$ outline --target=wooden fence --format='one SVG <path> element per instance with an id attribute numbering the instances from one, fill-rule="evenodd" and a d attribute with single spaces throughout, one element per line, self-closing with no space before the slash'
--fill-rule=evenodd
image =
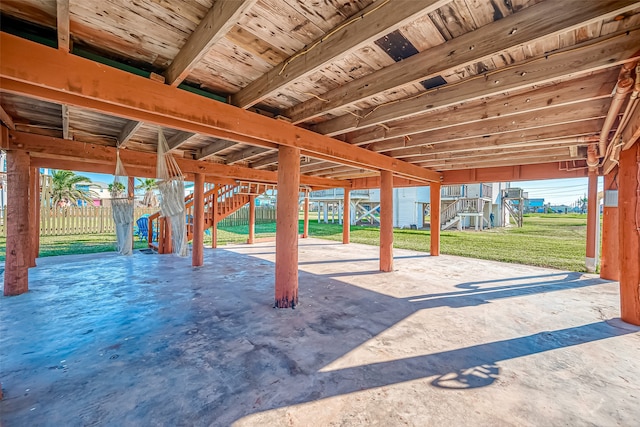
<path id="1" fill-rule="evenodd" d="M 112 208 L 108 206 L 85 206 L 81 207 L 49 208 L 43 207 L 40 213 L 40 236 L 46 236 L 115 233 L 115 226 L 112 215 Z M 219 226 L 226 227 L 248 225 L 248 205 L 219 222 Z M 275 207 L 256 207 L 256 224 L 275 222 Z M 0 208 L 0 236 L 6 237 L 6 208 Z M 158 211 L 158 208 L 136 208 L 134 212 L 134 221 L 144 214 L 152 214 Z"/>
<path id="2" fill-rule="evenodd" d="M 218 223 L 218 227 L 248 226 L 249 222 L 249 209 L 247 204 L 241 208 Z M 272 223 L 276 221 L 276 211 L 275 207 L 265 206 L 256 206 L 255 210 L 256 216 L 256 224 Z"/>
<path id="3" fill-rule="evenodd" d="M 43 236 L 110 233 L 115 233 L 115 226 L 112 215 L 112 208 L 105 206 L 90 206 L 78 207 L 74 206 L 72 207 L 56 208 L 42 207 L 40 214 L 40 235 Z M 6 236 L 6 207 L 0 210 L 0 236 Z M 144 214 L 151 214 L 157 211 L 157 208 L 135 208 L 134 215 L 134 221 Z"/>

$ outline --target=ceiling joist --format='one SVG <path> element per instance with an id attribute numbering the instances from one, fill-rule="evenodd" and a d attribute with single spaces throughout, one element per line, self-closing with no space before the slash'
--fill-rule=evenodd
<path id="1" fill-rule="evenodd" d="M 306 48 L 302 51 L 298 52 L 232 96 L 232 104 L 243 108 L 247 108 L 276 93 L 282 88 L 302 77 L 318 70 L 337 58 L 341 58 L 354 51 L 395 30 L 404 24 L 420 16 L 433 11 L 450 1 L 448 0 L 381 0 L 371 5 L 346 22 L 342 23 Z"/>
<path id="2" fill-rule="evenodd" d="M 479 100 L 486 97 L 497 96 L 505 92 L 523 90 L 539 85 L 545 85 L 557 80 L 571 78 L 632 61 L 639 56 L 637 40 L 640 36 L 640 29 L 632 30 L 597 38 L 565 50 L 559 51 L 514 64 L 503 70 L 498 70 L 481 75 L 474 76 L 454 85 L 445 86 L 425 92 L 419 96 L 379 106 L 357 117 L 350 115 L 341 116 L 314 126 L 317 132 L 328 135 L 336 135 L 394 120 L 411 117 L 426 112 L 454 106 L 459 103 Z"/>
<path id="3" fill-rule="evenodd" d="M 440 76 L 447 71 L 462 68 L 489 59 L 494 55 L 558 33 L 589 24 L 597 20 L 620 14 L 632 9 L 634 5 L 624 0 L 585 2 L 580 8 L 560 7 L 553 1 L 536 4 L 510 16 L 497 20 L 474 31 L 449 40 L 394 64 L 343 85 L 318 97 L 299 104 L 287 110 L 284 114 L 292 119 L 294 123 L 299 123 L 329 112 L 337 108 L 342 108 L 387 91 Z"/>
<path id="4" fill-rule="evenodd" d="M 345 143 L 295 126 L 280 120 L 276 120 L 165 85 L 160 85 L 146 78 L 128 73 L 46 47 L 2 32 L 0 38 L 3 48 L 0 54 L 0 87 L 9 92 L 90 109 L 117 116 L 243 143 L 249 140 L 249 144 L 273 148 L 273 144 L 297 147 L 307 153 L 349 164 L 356 164 L 369 170 L 386 170 L 398 175 L 424 181 L 439 181 L 440 177 L 438 173 Z M 94 75 L 100 75 L 101 79 L 95 80 Z M 41 60 L 32 61 L 34 56 Z"/>

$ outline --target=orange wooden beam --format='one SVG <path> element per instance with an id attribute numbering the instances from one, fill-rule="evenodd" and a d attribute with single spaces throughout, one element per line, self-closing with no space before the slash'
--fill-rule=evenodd
<path id="1" fill-rule="evenodd" d="M 28 291 L 28 272 L 31 256 L 30 247 L 29 206 L 29 154 L 23 151 L 9 150 L 7 154 L 7 179 L 6 252 L 4 278 L 4 296 L 11 296 L 19 295 Z"/>
<path id="2" fill-rule="evenodd" d="M 70 170 L 84 170 L 94 164 L 101 164 L 111 166 L 110 174 L 115 170 L 116 154 L 116 148 L 67 140 L 58 138 L 15 131 L 9 131 L 7 141 L 2 141 L 1 148 L 28 151 L 37 157 L 53 159 L 55 161 L 64 160 L 77 162 L 78 167 Z M 277 183 L 277 172 L 253 169 L 239 166 L 227 165 L 180 158 L 175 158 L 184 174 L 202 173 L 210 177 L 227 178 L 256 182 Z M 134 176 L 155 176 L 156 157 L 154 153 L 120 150 L 120 157 L 128 171 L 145 172 Z M 317 177 L 301 176 L 301 184 L 315 187 L 334 188 L 350 185 L 350 181 Z M 93 173 L 101 170 L 88 170 Z M 46 160 L 42 160 L 40 164 L 45 164 Z"/>
<path id="3" fill-rule="evenodd" d="M 619 167 L 619 204 L 618 208 L 619 220 L 619 227 L 620 281 L 621 319 L 625 322 L 640 326 L 640 226 L 638 222 L 638 213 L 640 209 L 640 185 L 637 180 L 640 172 L 640 143 L 636 143 L 632 148 L 621 152 Z"/>
<path id="4" fill-rule="evenodd" d="M 343 244 L 350 244 L 350 218 L 351 220 L 350 211 L 350 188 L 344 188 L 343 212 Z"/>
<path id="5" fill-rule="evenodd" d="M 272 147 L 274 143 L 299 149 L 333 159 L 338 162 L 345 161 L 372 170 L 387 170 L 399 175 L 413 178 L 428 182 L 440 180 L 439 173 L 386 156 L 298 127 L 286 122 L 267 117 L 166 85 L 160 85 L 151 80 L 76 56 L 5 33 L 0 33 L 0 88 L 4 91 L 94 110 L 125 118 L 254 145 Z"/>
<path id="6" fill-rule="evenodd" d="M 276 228 L 275 302 L 275 308 L 294 308 L 298 303 L 298 209 L 300 169 L 299 171 L 300 150 L 292 147 L 282 147 L 279 152 L 278 187 L 277 195 L 276 214 L 277 221 Z"/>
<path id="7" fill-rule="evenodd" d="M 256 195 L 249 195 L 249 222 L 248 226 L 249 228 L 248 239 L 247 243 L 252 245 L 255 241 L 255 208 L 256 204 L 255 201 Z"/>
<path id="8" fill-rule="evenodd" d="M 197 173 L 194 180 L 193 225 L 192 258 L 192 266 L 197 267 L 203 265 L 204 257 L 203 251 L 204 243 L 203 239 L 204 237 L 204 174 Z"/>
<path id="9" fill-rule="evenodd" d="M 393 177 L 391 173 L 383 171 L 380 178 L 380 267 L 380 271 L 387 272 L 393 271 Z"/>
<path id="10" fill-rule="evenodd" d="M 441 185 L 438 183 L 432 183 L 430 186 L 430 256 L 440 256 L 440 225 L 441 219 L 440 215 L 441 199 Z"/>

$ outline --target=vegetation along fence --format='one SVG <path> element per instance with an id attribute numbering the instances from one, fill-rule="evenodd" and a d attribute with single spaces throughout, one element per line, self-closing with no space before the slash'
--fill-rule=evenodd
<path id="1" fill-rule="evenodd" d="M 86 206 L 82 207 L 72 206 L 73 207 L 55 208 L 43 207 L 40 213 L 40 236 L 115 233 L 115 226 L 112 215 L 112 208 L 108 206 Z M 248 206 L 245 206 L 218 223 L 220 227 L 227 227 L 248 225 Z M 275 207 L 256 207 L 256 224 L 275 222 Z M 0 236 L 6 237 L 6 208 L 0 208 Z M 134 214 L 134 221 L 146 214 L 152 214 L 158 211 L 158 208 L 136 208 Z"/>

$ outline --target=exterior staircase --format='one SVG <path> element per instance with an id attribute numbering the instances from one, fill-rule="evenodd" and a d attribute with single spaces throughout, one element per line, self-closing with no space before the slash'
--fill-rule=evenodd
<path id="1" fill-rule="evenodd" d="M 485 203 L 491 203 L 490 188 L 484 184 L 478 197 L 470 197 L 467 190 L 467 186 L 449 186 L 443 187 L 442 194 L 443 202 L 449 201 L 450 203 L 443 208 L 441 212 L 441 230 L 446 230 L 455 227 L 461 231 L 464 217 L 476 217 L 476 229 L 479 225 L 483 226 L 486 221 L 484 217 L 484 211 Z"/>
<path id="2" fill-rule="evenodd" d="M 204 216 L 205 230 L 237 211 L 248 203 L 251 195 L 259 195 L 274 187 L 273 185 L 243 182 L 236 184 L 219 185 L 204 191 Z M 156 250 L 160 253 L 171 253 L 170 228 L 167 221 L 161 215 L 161 211 L 149 216 L 149 247 Z M 185 224 L 187 228 L 187 241 L 192 241 L 194 226 L 193 222 L 194 214 L 194 194 L 185 197 Z M 157 234 L 157 241 L 152 241 L 152 235 Z"/>

